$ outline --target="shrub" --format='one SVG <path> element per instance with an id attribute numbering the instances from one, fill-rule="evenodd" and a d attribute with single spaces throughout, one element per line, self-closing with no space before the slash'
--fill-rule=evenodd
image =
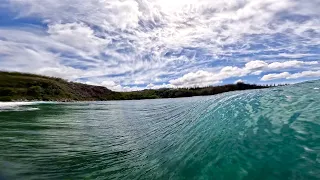
<path id="1" fill-rule="evenodd" d="M 15 94 L 15 91 L 13 89 L 9 88 L 3 88 L 5 89 L 0 89 L 0 96 L 11 96 Z"/>
<path id="2" fill-rule="evenodd" d="M 39 86 L 32 86 L 28 89 L 27 94 L 27 95 L 35 97 L 37 97 L 37 98 L 41 96 L 42 92 L 42 88 Z"/>
<path id="3" fill-rule="evenodd" d="M 7 96 L 4 96 L 0 97 L 0 103 L 2 101 L 3 102 L 12 101 L 11 97 Z"/>

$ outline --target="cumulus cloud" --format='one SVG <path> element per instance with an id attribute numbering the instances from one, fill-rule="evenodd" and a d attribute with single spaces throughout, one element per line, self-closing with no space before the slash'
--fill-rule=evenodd
<path id="1" fill-rule="evenodd" d="M 320 77 L 320 71 L 304 71 L 302 72 L 296 73 L 290 74 L 292 73 L 285 72 L 277 74 L 269 74 L 265 75 L 260 79 L 263 81 L 268 81 L 278 79 L 297 79 L 301 78 L 316 77 Z"/>
<path id="2" fill-rule="evenodd" d="M 287 78 L 288 79 L 295 79 L 309 77 L 320 77 L 320 71 L 304 71 L 302 72 L 291 74 L 292 75 Z"/>
<path id="3" fill-rule="evenodd" d="M 101 86 L 106 87 L 111 90 L 119 92 L 136 91 L 143 90 L 144 88 L 136 86 L 131 87 L 129 86 L 123 86 L 119 84 L 116 83 L 116 82 L 109 80 L 104 80 L 106 81 L 98 82 L 89 82 L 91 81 L 84 82 L 87 84 L 97 86 Z"/>
<path id="4" fill-rule="evenodd" d="M 286 72 L 284 72 L 282 73 L 276 74 L 276 73 L 265 75 L 260 79 L 263 81 L 267 81 L 277 79 L 281 79 L 286 78 L 290 76 L 290 73 Z"/>
<path id="5" fill-rule="evenodd" d="M 252 61 L 248 62 L 245 66 L 245 68 L 251 71 L 258 71 L 267 67 L 268 67 L 268 63 L 265 62 L 260 60 L 255 60 L 257 61 Z"/>
<path id="6" fill-rule="evenodd" d="M 216 74 L 209 72 L 200 70 L 194 73 L 192 72 L 185 75 L 177 79 L 171 80 L 170 79 L 170 84 L 171 84 L 176 87 L 188 87 L 201 86 L 199 87 L 207 86 L 220 83 L 219 79 L 220 79 Z"/>
<path id="7" fill-rule="evenodd" d="M 295 60 L 295 61 L 278 62 L 274 62 L 268 65 L 268 68 L 271 69 L 275 70 L 278 69 L 294 68 L 298 68 L 305 65 L 317 65 L 320 63 L 317 61 L 313 61 L 307 62 L 299 61 Z"/>
<path id="8" fill-rule="evenodd" d="M 165 84 L 155 85 L 151 83 L 147 85 L 147 88 L 150 89 L 155 89 L 170 88 L 175 88 L 177 87 L 171 84 L 167 84 L 163 83 Z"/>
<path id="9" fill-rule="evenodd" d="M 220 83 L 224 80 L 235 77 L 242 77 L 246 76 L 250 74 L 260 74 L 264 72 L 272 71 L 276 69 L 285 69 L 304 66 L 313 65 L 317 65 L 318 63 L 317 61 L 307 62 L 299 61 L 295 61 L 275 62 L 269 64 L 265 62 L 260 60 L 252 61 L 245 64 L 245 66 L 241 68 L 241 67 L 228 66 L 223 68 L 217 72 L 211 72 L 200 70 L 200 71 L 188 73 L 181 77 L 170 81 L 171 84 L 175 86 L 180 87 L 200 86 L 200 87 L 212 85 Z M 272 80 L 276 79 L 287 78 L 290 74 L 287 72 L 277 74 L 270 74 L 263 76 L 262 81 Z M 316 77 L 313 73 L 313 76 L 310 75 L 307 77 Z M 299 74 L 291 77 L 297 77 L 299 78 Z M 308 76 L 300 76 L 301 77 L 306 77 Z"/>
<path id="10" fill-rule="evenodd" d="M 298 68 L 304 66 L 317 65 L 320 63 L 317 61 L 307 61 L 307 62 L 295 60 L 279 62 L 273 62 L 269 64 L 267 62 L 259 60 L 254 60 L 256 61 L 252 61 L 248 62 L 245 66 L 245 69 L 252 71 L 259 72 L 264 69 L 275 70 L 281 69 Z M 259 74 L 258 72 L 257 74 Z"/>

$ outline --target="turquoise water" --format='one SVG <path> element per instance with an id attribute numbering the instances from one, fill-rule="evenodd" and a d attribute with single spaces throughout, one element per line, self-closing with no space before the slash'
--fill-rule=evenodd
<path id="1" fill-rule="evenodd" d="M 58 103 L 0 104 L 0 174 L 5 179 L 131 179 L 228 179 L 232 180 L 241 179 L 320 179 L 320 80 L 291 86 L 268 89 L 227 93 L 214 96 L 174 99 L 69 103 Z"/>

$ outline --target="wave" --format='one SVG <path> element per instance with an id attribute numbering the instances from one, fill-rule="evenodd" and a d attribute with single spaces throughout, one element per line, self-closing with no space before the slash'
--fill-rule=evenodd
<path id="1" fill-rule="evenodd" d="M 5 103 L 7 107 L 13 106 L 18 109 L 32 112 L 24 113 L 0 113 L 0 147 L 6 147 L 0 149 L 0 171 L 13 176 L 9 179 L 67 179 L 73 177 L 80 179 L 214 179 L 298 179 L 320 179 L 319 169 L 320 157 L 319 131 L 320 127 L 320 96 L 314 88 L 320 87 L 320 81 L 316 81 L 281 87 L 259 90 L 232 92 L 211 96 L 171 99 L 132 101 L 84 102 L 69 103 L 49 102 L 49 105 L 44 105 L 40 102 Z M 6 164 L 3 169 L 2 164 Z"/>
<path id="2" fill-rule="evenodd" d="M 0 102 L 0 108 L 3 107 L 15 107 L 19 106 L 32 105 L 39 103 L 42 103 L 40 102 Z"/>
<path id="3" fill-rule="evenodd" d="M 32 111 L 39 110 L 39 108 L 35 107 L 29 107 L 31 106 L 41 104 L 47 103 L 49 102 L 39 101 L 36 101 L 32 102 L 0 102 L 0 112 L 7 111 Z"/>

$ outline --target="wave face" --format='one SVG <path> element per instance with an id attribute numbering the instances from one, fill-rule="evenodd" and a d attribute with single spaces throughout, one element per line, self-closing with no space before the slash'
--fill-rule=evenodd
<path id="1" fill-rule="evenodd" d="M 53 104 L 29 104 L 28 108 L 37 108 L 37 111 L 0 111 L 0 174 L 6 179 L 232 179 L 320 179 L 320 81 L 315 81 L 284 87 L 269 89 L 226 93 L 214 96 L 173 99 L 130 101 L 89 102 Z"/>

